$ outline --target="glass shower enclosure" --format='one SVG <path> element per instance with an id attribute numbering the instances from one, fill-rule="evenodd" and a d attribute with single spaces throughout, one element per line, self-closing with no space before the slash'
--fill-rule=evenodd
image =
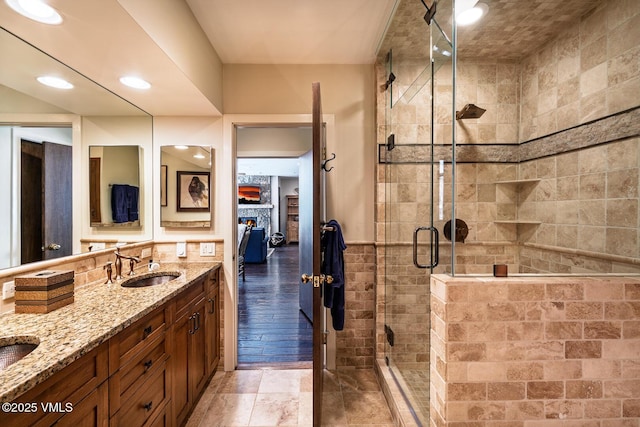
<path id="1" fill-rule="evenodd" d="M 453 202 L 455 169 L 455 153 L 453 141 L 453 120 L 455 80 L 454 54 L 451 31 L 447 32 L 438 23 L 439 18 L 450 23 L 452 9 L 450 0 L 438 2 L 437 15 L 430 17 L 428 8 L 424 8 L 423 45 L 406 48 L 391 48 L 386 57 L 385 108 L 385 132 L 386 144 L 379 145 L 379 160 L 384 178 L 384 217 L 385 345 L 385 359 L 391 373 L 412 409 L 415 421 L 420 425 L 429 425 L 430 305 L 430 274 L 435 273 L 453 273 L 456 227 Z"/>

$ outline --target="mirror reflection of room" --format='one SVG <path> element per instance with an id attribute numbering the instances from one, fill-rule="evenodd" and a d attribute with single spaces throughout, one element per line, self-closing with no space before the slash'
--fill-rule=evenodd
<path id="1" fill-rule="evenodd" d="M 125 226 L 140 227 L 140 188 L 139 157 L 140 146 L 90 146 L 89 151 L 89 185 L 91 226 Z"/>
<path id="2" fill-rule="evenodd" d="M 66 256 L 72 253 L 72 229 L 70 225 L 72 204 L 71 187 L 71 129 L 67 127 L 38 127 L 0 126 L 0 178 L 4 184 L 0 192 L 0 218 L 6 226 L 7 234 L 0 244 L 0 269 L 21 264 Z M 13 174 L 12 170 L 20 171 L 17 176 Z"/>
<path id="3" fill-rule="evenodd" d="M 212 172 L 212 147 L 198 146 L 174 145 L 176 146 L 162 146 L 161 152 L 160 195 L 161 223 L 162 227 L 210 227 L 211 222 L 212 202 L 214 196 L 212 190 L 213 184 L 211 180 Z"/>

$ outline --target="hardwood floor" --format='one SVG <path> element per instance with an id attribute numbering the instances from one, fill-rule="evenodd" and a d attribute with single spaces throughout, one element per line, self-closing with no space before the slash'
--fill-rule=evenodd
<path id="1" fill-rule="evenodd" d="M 294 244 L 276 248 L 274 253 L 267 258 L 267 262 L 262 264 L 245 264 L 246 280 L 239 278 L 238 321 L 238 368 L 252 368 L 258 366 L 277 366 L 283 364 L 290 366 L 302 362 L 312 361 L 312 325 L 299 309 L 298 294 L 299 273 L 298 246 Z"/>

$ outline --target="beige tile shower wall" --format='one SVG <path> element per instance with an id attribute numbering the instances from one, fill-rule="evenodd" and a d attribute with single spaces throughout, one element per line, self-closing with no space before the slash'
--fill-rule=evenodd
<path id="1" fill-rule="evenodd" d="M 639 427 L 640 420 L 640 278 L 512 278 L 508 279 L 456 278 L 438 275 L 431 278 L 432 301 L 431 412 L 432 425 L 488 427 L 493 426 L 526 427 L 583 426 L 613 427 L 618 426 Z"/>
<path id="2" fill-rule="evenodd" d="M 474 104 L 486 110 L 482 117 L 475 119 L 461 119 L 456 122 L 456 144 L 516 144 L 518 140 L 519 106 L 520 100 L 520 69 L 518 64 L 511 62 L 501 62 L 489 59 L 483 62 L 476 60 L 458 60 L 456 79 L 456 111 L 460 111 L 466 104 Z M 452 92 L 450 67 L 443 67 L 437 75 L 436 81 L 437 123 L 436 135 L 438 143 L 451 144 L 451 108 Z"/>
<path id="3" fill-rule="evenodd" d="M 520 192 L 517 204 L 517 216 L 522 219 L 535 219 L 542 222 L 539 226 L 531 227 L 528 233 L 520 233 L 521 243 L 532 244 L 523 248 L 520 262 L 524 272 L 589 273 L 612 273 L 639 272 L 640 266 L 640 138 L 632 138 L 519 164 L 519 179 L 540 179 L 539 183 L 526 192 Z M 552 248 L 560 248 L 566 252 L 553 253 Z"/>
<path id="4" fill-rule="evenodd" d="M 347 242 L 347 248 L 344 254 L 345 266 L 345 321 L 344 330 L 337 332 L 336 342 L 337 348 L 337 368 L 373 368 L 375 355 L 375 278 L 376 258 L 374 245 L 369 243 L 365 244 Z"/>
<path id="5" fill-rule="evenodd" d="M 640 2 L 632 0 L 608 0 L 570 27 L 555 39 L 524 60 L 522 64 L 522 114 L 520 132 L 520 142 L 561 130 L 637 106 L 640 98 Z"/>

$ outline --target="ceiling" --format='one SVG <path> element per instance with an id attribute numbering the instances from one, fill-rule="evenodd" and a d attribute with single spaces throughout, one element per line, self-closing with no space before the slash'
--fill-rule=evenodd
<path id="1" fill-rule="evenodd" d="M 518 61 L 540 48 L 598 5 L 602 4 L 602 0 L 479 0 L 488 6 L 488 12 L 478 23 L 464 27 L 458 27 L 457 52 L 459 58 L 477 58 Z M 393 47 L 393 57 L 428 57 L 429 28 L 423 19 L 426 10 L 420 0 L 401 0 L 394 15 L 379 52 L 379 57 L 383 57 Z M 451 21 L 443 18 L 451 15 L 451 0 L 438 1 L 436 20 L 446 34 L 451 38 Z M 426 4 L 431 4 L 432 0 L 427 0 Z"/>
<path id="2" fill-rule="evenodd" d="M 186 0 L 198 21 L 224 63 L 243 64 L 353 64 L 374 63 L 377 49 L 397 0 L 242 0 Z"/>
<path id="3" fill-rule="evenodd" d="M 211 52 L 215 49 L 223 63 L 266 64 L 332 64 L 373 63 L 378 53 L 383 54 L 393 45 L 395 55 L 420 56 L 428 45 L 428 28 L 422 19 L 425 9 L 420 0 L 176 0 L 161 2 L 157 0 L 48 0 L 66 19 L 61 26 L 44 26 L 20 17 L 0 1 L 0 25 L 43 50 L 89 78 L 153 115 L 220 115 L 217 89 L 206 86 L 218 60 Z M 482 0 L 490 6 L 487 17 L 479 23 L 459 30 L 459 56 L 518 60 L 539 47 L 598 4 L 600 0 Z M 125 88 L 118 81 L 119 76 L 130 71 L 143 76 L 153 84 L 152 91 L 142 92 Z M 438 2 L 439 15 L 444 17 L 449 0 Z M 196 70 L 205 70 L 199 77 Z"/>

